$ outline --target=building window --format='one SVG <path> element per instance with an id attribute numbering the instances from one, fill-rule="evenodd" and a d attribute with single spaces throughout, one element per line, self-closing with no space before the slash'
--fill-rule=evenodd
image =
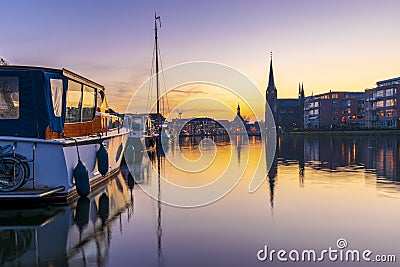
<path id="1" fill-rule="evenodd" d="M 384 106 L 384 101 L 382 100 L 374 102 L 373 101 L 373 106 L 374 110 L 375 108 L 379 108 Z"/>
<path id="2" fill-rule="evenodd" d="M 61 117 L 62 113 L 62 105 L 63 87 L 63 83 L 61 79 L 50 79 L 50 83 L 52 99 L 53 109 L 54 115 L 57 117 Z"/>
<path id="3" fill-rule="evenodd" d="M 389 88 L 391 89 L 386 89 L 386 96 L 392 96 L 396 94 L 396 88 Z"/>
<path id="4" fill-rule="evenodd" d="M 18 77 L 12 76 L 14 77 L 0 77 L 0 119 L 19 119 L 19 81 Z"/>
<path id="5" fill-rule="evenodd" d="M 395 105 L 396 101 L 395 103 L 395 99 L 390 99 L 386 100 L 386 107 L 390 107 Z"/>
<path id="6" fill-rule="evenodd" d="M 351 112 L 351 108 L 349 107 L 344 109 L 343 108 L 342 114 L 350 114 Z"/>
<path id="7" fill-rule="evenodd" d="M 374 92 L 373 93 L 373 98 L 377 98 L 385 96 L 384 95 L 385 90 L 379 90 Z"/>
<path id="8" fill-rule="evenodd" d="M 390 109 L 386 110 L 386 115 L 387 117 L 391 117 L 395 116 L 395 110 L 393 109 Z"/>
<path id="9" fill-rule="evenodd" d="M 342 101 L 342 106 L 350 106 L 351 104 L 350 100 L 346 100 Z"/>

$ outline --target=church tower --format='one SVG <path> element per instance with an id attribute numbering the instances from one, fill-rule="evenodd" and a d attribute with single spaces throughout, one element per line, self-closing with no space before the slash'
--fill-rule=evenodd
<path id="1" fill-rule="evenodd" d="M 298 113 L 300 117 L 299 118 L 299 128 L 304 128 L 304 109 L 305 97 L 303 83 L 301 83 L 301 87 L 299 82 L 299 84 L 299 92 L 298 96 L 299 104 L 299 113 Z"/>
<path id="2" fill-rule="evenodd" d="M 275 125 L 278 125 L 278 120 L 277 122 L 278 116 L 278 109 L 277 94 L 277 90 L 274 82 L 274 78 L 272 60 L 272 52 L 271 54 L 270 67 L 269 74 L 269 78 L 268 85 L 266 91 L 266 102 L 269 106 L 272 112 L 275 123 Z"/>

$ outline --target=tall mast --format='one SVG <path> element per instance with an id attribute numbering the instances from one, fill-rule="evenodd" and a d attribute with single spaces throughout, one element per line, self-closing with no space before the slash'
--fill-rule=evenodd
<path id="1" fill-rule="evenodd" d="M 155 29 L 154 27 L 155 33 L 155 49 L 156 59 L 155 57 L 156 63 L 156 91 L 157 103 L 156 101 L 157 109 L 157 126 L 160 133 L 160 129 L 161 121 L 160 114 L 159 95 L 159 78 L 158 71 L 159 73 L 158 54 L 158 34 L 157 19 L 159 22 L 161 28 L 161 23 L 160 16 L 157 16 L 155 12 L 155 19 L 154 24 L 155 22 Z"/>

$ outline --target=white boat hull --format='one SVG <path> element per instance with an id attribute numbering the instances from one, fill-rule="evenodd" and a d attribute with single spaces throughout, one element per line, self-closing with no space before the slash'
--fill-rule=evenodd
<path id="1" fill-rule="evenodd" d="M 110 131 L 107 136 L 100 137 L 75 137 L 76 141 L 68 139 L 62 139 L 48 140 L 29 138 L 5 137 L 0 137 L 0 147 L 10 145 L 14 147 L 14 152 L 25 157 L 29 162 L 30 176 L 22 187 L 12 192 L 0 192 L 0 198 L 4 199 L 38 197 L 35 190 L 60 188 L 53 196 L 69 200 L 77 196 L 75 180 L 73 176 L 73 171 L 78 162 L 78 156 L 77 147 L 78 147 L 80 159 L 88 171 L 89 179 L 89 183 L 92 189 L 98 185 L 111 174 L 118 172 L 123 156 L 129 132 L 122 128 L 120 132 L 116 131 Z M 108 162 L 109 168 L 106 175 L 102 176 L 98 170 L 96 154 L 100 146 L 101 140 L 106 147 L 108 154 Z"/>

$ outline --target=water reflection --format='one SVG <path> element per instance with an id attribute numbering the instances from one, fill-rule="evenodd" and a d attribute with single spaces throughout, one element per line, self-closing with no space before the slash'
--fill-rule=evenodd
<path id="1" fill-rule="evenodd" d="M 158 250 L 157 251 L 158 261 L 158 265 L 161 266 L 162 264 L 162 217 L 161 190 L 161 165 L 165 159 L 162 155 L 163 154 L 158 154 L 157 157 L 157 178 L 158 188 L 157 209 L 157 216 L 157 246 Z"/>
<path id="2" fill-rule="evenodd" d="M 113 221 L 117 219 L 126 208 L 132 204 L 128 190 L 123 176 L 120 174 L 87 197 L 82 197 L 76 202 L 68 206 L 57 206 L 25 210 L 7 210 L 0 211 L 0 266 L 104 266 L 108 260 L 109 254 L 111 233 L 110 226 Z"/>
<path id="3" fill-rule="evenodd" d="M 345 136 L 281 136 L 278 141 L 277 150 L 277 155 L 279 163 L 283 165 L 295 164 L 299 164 L 300 184 L 304 184 L 304 178 L 305 166 L 309 167 L 315 170 L 334 172 L 362 172 L 374 174 L 376 175 L 378 183 L 391 181 L 396 182 L 400 182 L 400 137 L 396 136 Z"/>
<path id="4" fill-rule="evenodd" d="M 160 175 L 179 182 L 183 180 L 200 180 L 219 173 L 219 168 L 191 177 L 171 167 L 162 155 L 154 153 L 146 157 L 142 154 L 135 155 L 130 167 L 132 174 L 122 165 L 121 173 L 87 198 L 81 198 L 73 205 L 32 210 L 0 211 L 0 266 L 252 266 L 267 265 L 256 260 L 256 252 L 266 244 L 275 249 L 284 248 L 325 248 L 332 245 L 338 237 L 346 237 L 352 247 L 397 254 L 396 246 L 400 237 L 389 225 L 397 225 L 400 221 L 399 216 L 393 211 L 398 207 L 400 199 L 383 197 L 376 193 L 393 191 L 397 196 L 400 188 L 398 181 L 400 143 L 398 138 L 283 136 L 278 139 L 276 156 L 266 177 L 266 184 L 253 194 L 248 194 L 248 186 L 252 177 L 247 172 L 239 184 L 227 196 L 212 204 L 197 209 L 181 209 L 162 204 L 161 200 L 169 193 L 160 187 Z M 255 168 L 256 150 L 262 147 L 258 138 L 250 138 L 248 147 L 240 137 L 230 141 L 226 140 L 215 141 L 220 153 L 215 161 L 220 166 L 232 157 L 232 168 L 240 168 L 251 153 L 248 168 Z M 198 157 L 201 138 L 184 138 L 180 147 L 191 158 Z M 136 184 L 158 183 L 158 200 L 151 199 Z M 169 144 L 168 156 L 176 152 L 175 144 Z"/>
<path id="5" fill-rule="evenodd" d="M 267 176 L 268 177 L 269 193 L 270 197 L 269 200 L 271 209 L 273 212 L 274 204 L 274 199 L 275 187 L 276 179 L 278 168 L 278 161 L 276 156 L 275 156 L 272 164 Z"/>

